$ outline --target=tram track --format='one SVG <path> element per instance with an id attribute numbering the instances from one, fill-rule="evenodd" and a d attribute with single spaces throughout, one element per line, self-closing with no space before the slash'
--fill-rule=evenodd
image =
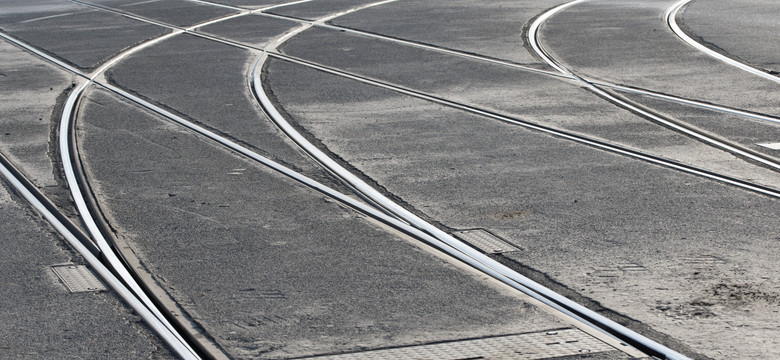
<path id="1" fill-rule="evenodd" d="M 277 47 L 291 38 L 312 27 L 325 25 L 329 21 L 352 12 L 397 0 L 387 0 L 338 13 L 315 21 L 309 21 L 285 17 L 299 22 L 300 26 L 286 33 L 262 48 L 202 33 L 194 30 L 203 25 L 195 25 L 188 28 L 181 28 L 131 14 L 78 0 L 67 0 L 165 27 L 180 33 L 185 33 L 239 48 L 287 61 L 367 84 L 436 103 L 510 124 L 516 125 L 590 146 L 721 182 L 774 197 L 780 197 L 780 190 L 770 187 L 753 183 L 661 157 L 652 155 L 623 146 L 499 113 L 391 83 L 366 77 L 278 52 Z M 776 171 L 780 170 L 780 163 L 774 158 L 721 138 L 716 138 L 686 123 L 669 118 L 641 105 L 620 96 L 608 89 L 629 93 L 637 93 L 732 114 L 746 116 L 774 122 L 780 119 L 760 114 L 678 98 L 640 89 L 635 89 L 604 82 L 596 82 L 576 75 L 560 65 L 547 55 L 537 38 L 540 25 L 555 13 L 575 4 L 587 0 L 576 0 L 556 7 L 539 17 L 531 25 L 528 32 L 529 40 L 533 47 L 543 52 L 541 57 L 564 71 L 551 77 L 583 84 L 596 95 L 639 116 L 643 117 L 705 143 Z M 267 15 L 260 9 L 250 11 L 242 8 L 224 5 L 229 8 L 249 12 L 256 15 Z M 516 64 L 500 61 L 504 65 L 517 68 Z M 206 4 L 215 4 L 205 1 L 195 1 Z M 432 50 L 438 50 L 431 46 L 423 46 Z M 378 39 L 383 36 L 370 36 Z M 528 70 L 521 67 L 521 71 Z"/>
<path id="2" fill-rule="evenodd" d="M 166 321 L 162 320 L 154 309 L 150 309 L 147 304 L 137 297 L 136 292 L 129 287 L 124 280 L 114 274 L 114 269 L 104 265 L 104 254 L 92 244 L 88 236 L 81 232 L 60 213 L 53 204 L 2 155 L 0 153 L 0 173 L 21 196 L 66 240 L 68 244 L 80 254 L 103 281 L 127 303 L 173 351 L 183 359 L 201 359 L 192 352 L 188 344 L 184 343 L 178 334 L 170 328 Z"/>
<path id="3" fill-rule="evenodd" d="M 443 47 L 362 30 L 323 22 L 312 22 L 288 16 L 258 11 L 254 15 L 297 22 L 302 24 L 311 23 L 316 27 L 385 41 L 423 49 L 487 63 L 504 66 L 518 70 L 542 74 L 557 78 L 576 80 L 576 78 L 564 73 L 539 69 L 508 61 Z M 630 93 L 639 94 L 667 101 L 749 118 L 775 123 L 780 123 L 780 117 L 745 110 L 701 101 L 658 92 L 646 89 L 622 85 L 610 82 L 588 79 L 593 85 L 608 87 L 624 93 Z M 218 5 L 214 3 L 197 0 L 188 0 L 201 3 Z M 225 7 L 236 10 L 242 8 L 227 6 Z"/>
<path id="4" fill-rule="evenodd" d="M 681 0 L 668 8 L 664 14 L 664 19 L 667 25 L 675 34 L 687 44 L 708 55 L 722 62 L 735 67 L 752 74 L 776 83 L 780 83 L 780 77 L 771 74 L 729 57 L 711 49 L 703 44 L 695 40 L 681 29 L 676 20 L 680 11 L 692 0 Z"/>
<path id="5" fill-rule="evenodd" d="M 758 163 L 775 171 L 780 171 L 780 162 L 776 159 L 725 139 L 708 135 L 703 131 L 686 123 L 660 114 L 650 109 L 597 86 L 593 81 L 579 75 L 559 61 L 555 59 L 547 52 L 539 41 L 540 29 L 544 22 L 557 13 L 577 4 L 588 0 L 575 0 L 558 6 L 544 13 L 533 22 L 528 33 L 528 39 L 532 47 L 543 60 L 563 74 L 572 77 L 581 83 L 594 93 L 603 98 L 625 109 L 663 126 L 667 127 L 711 146 L 721 149 L 748 160 Z M 709 107 L 713 109 L 726 110 L 721 107 Z M 704 108 L 704 103 L 698 105 Z"/>
<path id="6" fill-rule="evenodd" d="M 271 13 L 266 11 L 280 7 L 313 1 L 314 0 L 304 0 L 252 10 L 240 7 L 199 0 L 186 0 L 191 2 L 223 8 L 241 12 L 237 14 L 195 25 L 188 28 L 182 28 L 144 17 L 79 0 L 67 0 L 77 3 L 109 11 L 139 20 L 174 29 L 186 30 L 193 35 L 224 43 L 246 49 L 263 51 L 259 48 L 245 45 L 239 42 L 210 35 L 194 30 L 214 23 L 245 15 L 252 15 L 284 20 L 298 23 L 302 25 L 332 30 L 437 52 L 486 63 L 498 65 L 518 70 L 546 75 L 555 78 L 572 80 L 576 81 L 580 79 L 560 70 L 549 71 L 508 61 L 439 46 L 376 33 L 348 27 L 331 24 L 327 20 L 311 21 L 290 16 Z M 780 117 L 746 110 L 663 93 L 647 89 L 623 85 L 611 82 L 586 78 L 581 78 L 597 86 L 606 87 L 627 94 L 638 94 L 666 101 L 742 117 L 774 123 L 780 123 Z"/>
<path id="7" fill-rule="evenodd" d="M 340 201 L 345 204 L 387 224 L 432 245 L 456 258 L 546 304 L 596 330 L 627 342 L 647 352 L 668 358 L 685 358 L 685 357 L 607 319 L 549 290 L 495 261 L 430 224 L 418 223 L 412 226 L 373 207 L 360 203 L 257 154 L 235 143 L 154 105 L 113 85 L 93 80 L 95 83 L 146 108 L 158 113 L 246 156 L 274 169 Z M 448 105 L 489 117 L 499 115 L 453 102 L 447 102 Z M 527 127 L 567 138 L 571 140 L 578 137 L 552 130 L 526 125 Z M 404 89 L 404 93 L 432 101 L 447 101 Z M 293 59 L 281 54 L 264 51 L 261 56 L 273 56 L 289 61 L 304 61 L 299 59 Z M 373 199 L 378 198 L 369 187 L 360 192 Z M 589 140 L 577 139 L 578 141 L 592 146 L 597 144 Z M 399 210 L 403 219 L 416 220 Z M 337 71 L 307 64 L 320 70 Z M 278 39 L 273 44 L 279 45 L 285 39 Z M 342 73 L 340 75 L 353 78 L 356 76 Z M 516 119 L 501 119 L 505 121 L 516 122 Z M 360 79 L 368 83 L 371 79 Z M 614 151 L 613 147 L 607 145 L 608 149 Z M 393 204 L 388 203 L 387 207 L 392 208 Z M 285 38 L 293 36 L 286 33 Z M 272 108 L 265 107 L 267 112 Z"/>
<path id="8" fill-rule="evenodd" d="M 61 160 L 70 192 L 80 219 L 87 229 L 88 234 L 83 233 L 67 221 L 64 215 L 41 193 L 17 171 L 12 171 L 12 165 L 4 159 L 3 175 L 58 231 L 88 262 L 98 273 L 150 326 L 177 355 L 184 359 L 199 359 L 203 358 L 190 345 L 171 322 L 172 314 L 165 314 L 158 308 L 159 300 L 152 300 L 148 288 L 144 289 L 133 274 L 129 271 L 114 244 L 108 242 L 101 227 L 87 204 L 88 200 L 84 195 L 89 185 L 76 176 L 79 167 L 73 164 L 79 161 L 72 150 L 75 146 L 75 139 L 72 135 L 78 100 L 86 88 L 106 69 L 132 53 L 132 49 L 111 59 L 91 74 L 84 73 L 68 64 L 5 34 L 0 33 L 1 37 L 80 77 L 72 90 L 65 103 L 59 126 L 58 140 Z M 155 43 L 175 34 L 168 34 L 148 42 Z"/>
<path id="9" fill-rule="evenodd" d="M 621 343 L 620 337 L 614 337 L 614 329 L 621 326 L 549 290 L 517 273 L 483 254 L 476 251 L 468 245 L 447 234 L 441 239 L 384 212 L 372 206 L 367 205 L 281 165 L 219 135 L 203 128 L 123 90 L 95 79 L 102 71 L 97 71 L 91 76 L 79 74 L 95 84 L 103 87 L 196 132 L 291 178 L 375 219 L 419 240 L 429 244 L 484 273 L 518 290 L 543 304 L 556 310 L 571 318 L 577 323 L 582 324 L 579 328 L 599 338 L 599 333 L 615 339 L 610 343 L 619 348 L 629 346 Z M 32 48 L 28 45 L 4 35 L 2 36 L 25 48 Z M 632 338 L 638 335 L 626 329 L 630 333 Z M 593 319 L 597 319 L 599 325 L 595 325 Z M 52 57 L 38 53 L 48 59 Z M 80 86 L 82 92 L 86 86 Z M 605 323 L 610 325 L 605 327 Z"/>
<path id="10" fill-rule="evenodd" d="M 548 290 L 547 296 L 539 295 L 539 291 L 533 291 L 525 287 L 536 283 L 530 282 L 525 285 L 497 270 L 492 266 L 485 265 L 481 262 L 475 262 L 472 256 L 482 257 L 489 262 L 496 262 L 486 256 L 476 252 L 467 245 L 458 241 L 453 247 L 442 244 L 440 240 L 421 230 L 385 213 L 377 208 L 367 205 L 322 184 L 297 172 L 258 154 L 234 142 L 133 95 L 123 90 L 93 79 L 93 82 L 139 105 L 155 112 L 189 129 L 280 173 L 337 201 L 368 216 L 394 228 L 401 232 L 435 247 L 450 255 L 454 258 L 470 265 L 476 269 L 528 295 L 543 304 L 551 307 L 582 324 L 588 324 L 588 321 L 565 307 L 550 302 L 548 297 L 561 297 Z M 582 329 L 597 337 L 599 336 L 592 331 L 607 333 L 599 327 L 586 327 Z M 612 345 L 621 348 L 629 345 L 620 345 L 619 341 L 613 341 Z M 506 267 L 505 273 L 515 273 Z M 193 358 L 183 354 L 179 354 L 184 358 Z M 622 349 L 626 351 L 633 351 L 628 349 Z M 467 251 L 462 252 L 458 248 Z M 85 73 L 80 75 L 86 77 Z"/>
<path id="11" fill-rule="evenodd" d="M 533 283 L 529 282 L 510 269 L 493 264 L 491 259 L 479 253 L 430 224 L 417 222 L 412 213 L 406 214 L 403 208 L 397 209 L 392 202 L 385 204 L 385 208 L 396 214 L 398 218 L 390 217 L 386 214 L 342 194 L 253 152 L 225 138 L 165 110 L 122 89 L 102 81 L 97 81 L 94 77 L 88 80 L 209 138 L 214 141 L 276 170 L 373 217 L 422 240 L 430 243 L 453 256 L 518 289 L 586 323 L 593 321 L 602 322 L 593 327 L 611 333 L 604 328 L 620 329 L 606 319 L 600 319 L 596 313 L 588 313 L 587 309 L 582 309 Z M 251 76 L 256 96 L 260 97 L 266 92 L 262 87 L 262 80 L 257 70 L 267 58 L 272 57 L 306 66 L 413 96 L 495 119 L 520 125 L 539 131 L 610 151 L 649 161 L 651 157 L 626 149 L 622 149 L 593 140 L 496 114 L 468 105 L 455 102 L 348 73 L 264 49 L 241 46 L 239 47 L 262 51 Z M 637 334 L 621 329 L 621 335 L 629 334 L 630 341 L 668 358 L 686 358 L 670 350 L 659 348 L 656 344 L 648 343 Z M 750 188 L 748 183 L 735 179 L 730 182 L 724 177 L 718 177 L 714 172 L 710 178 L 735 185 L 742 182 L 742 187 L 776 197 L 780 197 L 773 189 Z M 372 193 L 373 189 L 360 186 L 360 192 L 376 201 L 383 200 L 379 194 Z M 351 183 L 358 184 L 339 168 L 325 165 Z M 679 166 L 662 159 L 655 159 L 654 163 L 682 170 Z M 269 113 L 275 111 L 273 104 L 268 100 L 257 99 L 262 103 L 267 103 L 262 107 Z M 285 34 L 286 38 L 272 42 L 272 49 L 304 29 L 294 34 Z M 684 170 L 697 175 L 705 176 L 706 171 L 694 169 Z M 299 145 L 308 149 L 310 146 L 296 140 Z M 188 30 L 184 29 L 172 36 L 185 32 L 191 32 L 194 28 Z M 327 159 L 312 155 L 327 164 Z M 238 46 L 232 42 L 223 40 L 222 42 Z M 273 116 L 274 121 L 283 116 Z"/>

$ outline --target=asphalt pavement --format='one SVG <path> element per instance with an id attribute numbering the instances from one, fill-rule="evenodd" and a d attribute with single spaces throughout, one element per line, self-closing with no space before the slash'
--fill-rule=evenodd
<path id="1" fill-rule="evenodd" d="M 289 2 L 258 0 L 193 1 L 40 0 L 0 2 L 0 32 L 14 40 L 0 39 L 0 153 L 65 217 L 86 233 L 60 159 L 60 124 L 66 99 L 85 75 L 100 75 L 77 100 L 71 142 L 86 183 L 86 195 L 126 264 L 207 358 L 425 358 L 624 359 L 647 357 L 625 341 L 597 330 L 521 286 L 513 287 L 448 255 L 427 235 L 409 230 L 418 223 L 377 205 L 370 192 L 357 193 L 361 181 L 419 218 L 518 273 L 674 351 L 696 359 L 758 359 L 779 357 L 780 285 L 775 269 L 780 252 L 778 154 L 778 82 L 751 74 L 692 47 L 673 33 L 663 16 L 676 1 L 579 1 L 545 18 L 561 1 L 322 0 Z M 99 288 L 77 291 L 60 271 L 77 268 L 93 277 L 83 257 L 3 178 L 0 187 L 3 295 L 0 304 L 0 358 L 174 358 L 168 347 L 115 292 Z M 776 4 L 762 0 L 739 2 L 693 0 L 676 15 L 683 31 L 712 50 L 771 74 L 778 74 Z M 336 166 L 325 167 L 289 132 L 293 130 L 358 179 L 345 178 Z M 270 43 L 281 53 L 255 66 Z M 715 145 L 704 138 L 730 144 L 762 159 Z M 535 37 L 553 65 L 531 47 Z M 543 19 L 538 34 L 528 33 L 536 19 Z M 684 133 L 659 119 L 683 126 L 696 134 Z M 280 128 L 274 109 L 293 129 Z M 104 64 L 111 64 L 103 74 L 89 74 Z M 338 14 L 325 25 L 311 22 Z M 63 62 L 65 68 L 46 60 L 47 55 Z M 273 110 L 257 99 L 267 95 Z"/>

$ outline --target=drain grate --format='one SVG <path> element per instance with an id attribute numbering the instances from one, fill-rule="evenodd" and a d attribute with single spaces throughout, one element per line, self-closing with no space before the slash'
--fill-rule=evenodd
<path id="1" fill-rule="evenodd" d="M 466 242 L 476 247 L 486 253 L 490 253 L 494 254 L 503 253 L 514 251 L 519 251 L 520 249 L 495 235 L 483 229 L 473 229 L 471 230 L 466 230 L 454 232 L 454 235 Z"/>
<path id="2" fill-rule="evenodd" d="M 106 288 L 98 278 L 94 276 L 90 270 L 84 265 L 67 264 L 63 265 L 56 265 L 51 267 L 53 271 L 64 285 L 71 293 L 82 292 L 89 292 L 106 290 Z"/>
<path id="3" fill-rule="evenodd" d="M 370 351 L 355 353 L 316 357 L 317 360 L 341 360 L 364 359 L 371 360 L 400 359 L 543 359 L 605 352 L 617 350 L 603 342 L 577 329 L 564 329 L 560 330 L 461 341 Z"/>

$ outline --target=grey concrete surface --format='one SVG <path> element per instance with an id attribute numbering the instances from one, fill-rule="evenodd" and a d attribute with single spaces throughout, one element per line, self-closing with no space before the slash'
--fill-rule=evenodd
<path id="1" fill-rule="evenodd" d="M 578 74 L 593 78 L 670 94 L 772 115 L 780 115 L 778 92 L 778 84 L 747 73 L 730 65 L 725 64 L 687 45 L 672 32 L 663 20 L 664 11 L 677 2 L 671 0 L 627 1 L 618 6 L 612 1 L 595 0 L 577 4 L 554 16 L 542 26 L 541 41 L 554 57 L 577 70 Z"/>
<path id="2" fill-rule="evenodd" d="M 25 10 L 26 6 L 14 10 L 7 16 L 0 17 L 0 31 L 25 41 L 84 70 L 93 70 L 105 60 L 115 55 L 124 49 L 167 32 L 165 29 L 110 13 L 95 11 L 88 7 L 74 4 L 67 7 L 58 4 L 50 10 L 48 5 L 33 6 L 38 16 L 31 18 Z"/>
<path id="3" fill-rule="evenodd" d="M 3 249 L 0 253 L 0 278 L 3 284 L 0 289 L 0 359 L 58 359 L 69 358 L 92 359 L 174 359 L 167 348 L 126 305 L 112 293 L 107 291 L 95 292 L 70 293 L 52 271 L 51 265 L 84 263 L 40 216 L 25 204 L 23 199 L 8 191 L 6 180 L 1 180 L 0 187 L 0 238 Z"/>
<path id="4" fill-rule="evenodd" d="M 574 292 L 649 326 L 690 347 L 690 353 L 714 358 L 755 357 L 772 354 L 777 331 L 775 306 L 780 283 L 772 273 L 778 251 L 776 212 L 780 210 L 774 199 L 533 132 L 398 95 L 380 89 L 281 62 L 270 64 L 268 80 L 279 103 L 295 121 L 331 151 L 422 215 L 452 229 L 485 228 L 522 249 L 506 256 L 522 264 L 526 273 L 540 272 Z M 306 81 L 306 89 L 296 85 Z"/>
<path id="5" fill-rule="evenodd" d="M 577 83 L 546 75 L 519 70 L 500 65 L 480 62 L 455 56 L 331 30 L 315 28 L 296 36 L 281 47 L 282 52 L 321 64 L 470 105 L 512 117 L 598 139 L 690 165 L 727 174 L 736 178 L 749 179 L 774 188 L 780 188 L 776 173 L 746 162 L 729 153 L 717 149 L 631 113 L 600 98 Z M 312 82 L 302 79 L 287 82 L 299 84 Z M 708 126 L 706 130 L 717 131 L 718 127 Z"/>
<path id="6" fill-rule="evenodd" d="M 334 24 L 347 27 L 466 52 L 473 53 L 546 69 L 551 69 L 531 51 L 524 35 L 524 30 L 539 13 L 560 3 L 558 0 L 532 1 L 494 1 L 477 3 L 465 0 L 452 1 L 430 0 L 415 0 L 411 1 L 397 1 L 368 9 L 332 20 Z"/>
<path id="7" fill-rule="evenodd" d="M 232 356 L 243 358 L 278 358 L 310 355 L 550 329 L 567 325 L 521 300 L 512 292 L 487 281 L 485 277 L 448 262 L 421 246 L 287 178 L 204 142 L 202 139 L 98 90 L 89 94 L 79 126 L 82 153 L 100 205 L 121 236 L 126 237 L 143 263 L 177 301 Z"/>
<path id="8" fill-rule="evenodd" d="M 92 0 L 87 2 L 101 5 L 109 7 L 119 11 L 126 12 L 136 15 L 141 16 L 179 27 L 188 27 L 217 18 L 227 16 L 238 12 L 224 7 L 220 7 L 183 0 L 147 1 L 125 0 Z"/>
<path id="9" fill-rule="evenodd" d="M 693 37 L 700 39 L 713 50 L 721 52 L 728 56 L 770 72 L 780 73 L 780 64 L 777 55 L 780 51 L 780 44 L 777 40 L 777 35 L 780 31 L 780 24 L 776 16 L 780 10 L 780 5 L 776 1 L 766 0 L 758 0 L 746 2 L 737 2 L 721 0 L 712 1 L 693 1 L 686 6 L 680 18 L 685 30 Z"/>

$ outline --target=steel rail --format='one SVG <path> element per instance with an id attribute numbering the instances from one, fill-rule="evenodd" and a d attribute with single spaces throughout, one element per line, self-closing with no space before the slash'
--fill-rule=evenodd
<path id="1" fill-rule="evenodd" d="M 681 0 L 667 9 L 664 15 L 665 22 L 676 35 L 688 44 L 710 56 L 732 66 L 736 67 L 742 70 L 780 84 L 780 77 L 778 77 L 724 55 L 709 48 L 701 43 L 696 41 L 683 31 L 677 23 L 676 18 L 681 9 L 688 4 L 691 0 Z"/>
<path id="2" fill-rule="evenodd" d="M 301 25 L 276 39 L 264 48 L 255 47 L 197 32 L 130 15 L 140 21 L 146 21 L 203 38 L 248 50 L 264 52 L 271 56 L 336 75 L 394 91 L 501 121 L 521 126 L 612 152 L 617 153 L 725 183 L 773 197 L 780 197 L 780 191 L 772 188 L 752 183 L 655 156 L 646 154 L 616 145 L 555 129 L 538 124 L 496 113 L 403 87 L 356 75 L 287 55 L 279 53 L 276 48 L 292 37 L 314 26 L 322 24 L 329 20 L 356 10 L 353 9 L 315 21 L 300 21 Z M 570 73 L 570 75 L 559 75 L 566 78 L 584 82 L 596 93 L 611 100 L 627 105 L 629 110 L 635 111 L 641 115 L 648 115 L 668 123 L 668 121 L 637 106 L 628 104 L 594 85 L 587 80 Z M 95 8 L 102 9 L 120 14 L 125 13 L 95 5 Z M 559 11 L 569 6 L 565 4 L 552 9 Z M 532 25 L 533 30 L 538 32 L 541 24 Z M 368 7 L 397 0 L 389 0 L 369 5 Z M 678 128 L 686 128 L 687 124 L 677 124 Z M 548 19 L 552 14 L 537 19 Z M 757 154 L 750 150 L 744 150 L 752 154 Z M 754 156 L 765 157 L 762 153 Z M 545 59 L 553 60 L 545 54 Z M 529 36 L 535 33 L 529 30 Z M 537 42 L 537 48 L 542 49 Z M 344 183 L 351 188 L 350 184 Z M 369 198 L 365 200 L 372 202 Z M 580 2 L 586 0 L 576 0 Z"/>
<path id="3" fill-rule="evenodd" d="M 433 95 L 363 77 L 287 55 L 276 53 L 268 53 L 269 56 L 356 81 L 375 86 L 468 112 L 499 121 L 519 126 L 599 149 L 633 158 L 713 180 L 728 184 L 776 198 L 780 198 L 780 190 L 752 183 L 692 166 L 683 164 L 663 158 L 605 142 L 531 122 L 486 110 L 473 106 L 453 101 Z"/>
<path id="4" fill-rule="evenodd" d="M 432 245 L 455 258 L 516 289 L 545 305 L 557 310 L 584 326 L 583 331 L 595 331 L 611 336 L 608 331 L 591 324 L 588 319 L 582 317 L 579 311 L 572 311 L 566 302 L 560 303 L 550 299 L 561 296 L 545 288 L 530 290 L 517 280 L 526 278 L 510 269 L 482 254 L 475 252 L 471 247 L 449 236 L 455 247 L 449 246 L 438 239 L 423 231 L 387 214 L 379 209 L 364 204 L 256 153 L 234 142 L 146 101 L 115 86 L 93 79 L 93 82 L 109 90 L 200 134 L 241 154 L 289 177 L 344 204 L 415 238 Z M 507 273 L 514 274 L 514 279 L 494 269 L 504 267 Z M 494 266 L 488 266 L 479 261 L 475 262 L 473 256 L 480 257 Z M 539 286 L 534 281 L 524 281 L 524 283 Z M 31 46 L 18 42 L 18 45 L 26 48 Z M 473 254 L 465 253 L 457 249 L 459 248 Z"/>
<path id="5" fill-rule="evenodd" d="M 447 253 L 460 258 L 465 257 L 468 264 L 477 268 L 486 267 L 501 275 L 500 281 L 507 277 L 510 281 L 505 283 L 518 289 L 550 306 L 560 310 L 581 321 L 586 325 L 622 341 L 628 341 L 634 346 L 638 345 L 643 350 L 662 355 L 670 359 L 688 359 L 684 355 L 633 331 L 539 284 L 480 252 L 402 207 L 357 177 L 310 142 L 292 126 L 276 108 L 275 104 L 270 100 L 258 69 L 262 68 L 269 57 L 269 51 L 274 51 L 277 46 L 293 36 L 284 36 L 258 58 L 252 71 L 254 93 L 262 107 L 283 132 L 302 147 L 319 162 L 364 194 L 409 223 L 437 240 L 433 245 Z M 286 57 L 280 54 L 272 54 L 278 57 Z M 567 6 L 559 6 L 559 10 Z M 334 70 L 320 68 L 320 70 Z M 545 19 L 546 14 L 540 18 Z M 538 31 L 538 26 L 534 34 Z"/>
<path id="6" fill-rule="evenodd" d="M 544 70 L 518 64 L 513 62 L 446 48 L 434 45 L 413 41 L 328 23 L 313 23 L 314 27 L 323 28 L 381 40 L 465 58 L 512 68 L 517 70 L 541 74 L 561 79 L 577 80 L 577 78 L 564 73 Z M 669 101 L 734 115 L 776 123 L 780 123 L 780 117 L 773 116 L 705 102 L 652 91 L 644 89 L 639 89 L 608 82 L 582 77 L 586 80 L 596 85 L 608 87 L 624 92 L 641 94 Z M 262 12 L 253 14 L 256 15 L 287 20 L 304 24 L 314 22 L 284 15 Z M 191 1 L 201 1 L 197 0 L 187 0 Z"/>
<path id="7" fill-rule="evenodd" d="M 587 0 L 576 0 L 554 8 L 537 18 L 532 25 L 528 35 L 533 47 L 544 60 L 564 74 L 573 76 L 594 93 L 632 112 L 694 138 L 704 143 L 724 150 L 747 159 L 757 162 L 776 171 L 780 170 L 780 161 L 724 139 L 720 139 L 707 135 L 702 131 L 682 122 L 664 117 L 647 109 L 616 96 L 602 89 L 587 79 L 581 77 L 568 68 L 551 57 L 539 43 L 540 27 L 545 21 L 560 11 L 571 6 Z"/>
<path id="8" fill-rule="evenodd" d="M 121 95 L 131 98 L 131 100 L 136 101 L 132 99 L 132 95 L 128 94 L 120 89 L 115 88 L 111 86 L 108 86 L 111 90 L 116 92 Z M 153 111 L 155 106 L 151 104 L 147 103 L 146 107 L 152 109 Z M 425 239 L 426 232 L 422 234 L 417 234 L 417 236 L 422 238 Z M 351 200 L 350 198 L 346 198 L 342 200 L 346 202 L 352 201 Z M 463 256 L 459 256 L 456 254 L 451 254 L 457 258 L 461 258 Z M 336 196 L 343 195 L 337 192 L 332 195 Z M 389 219 L 388 222 L 391 223 L 394 221 L 398 221 L 394 219 Z M 360 204 L 355 205 L 358 207 L 364 207 L 364 205 Z M 547 300 L 544 301 L 549 303 L 549 299 L 545 297 L 541 297 Z M 162 114 L 165 111 L 161 109 L 158 109 L 163 111 L 156 111 Z M 397 225 L 397 226 L 402 227 L 405 225 L 402 223 Z M 269 54 L 266 52 L 262 55 L 267 57 Z M 271 54 L 278 57 L 282 55 L 279 54 Z M 379 217 L 383 217 L 382 213 L 379 213 Z M 466 250 L 473 251 L 470 247 Z M 107 86 L 107 84 L 99 84 L 103 86 Z M 224 142 L 222 141 L 217 141 L 220 142 L 224 144 Z M 413 229 L 410 233 L 414 233 Z M 135 100 L 139 100 L 141 99 L 137 99 Z M 167 116 L 165 117 L 169 117 L 171 116 Z M 224 139 L 222 140 L 226 140 L 228 139 Z M 537 296 L 540 294 L 536 294 Z M 247 155 L 246 153 L 243 154 Z M 168 114 L 171 115 L 173 114 Z M 517 285 L 519 284 L 514 284 Z M 567 312 L 570 313 L 572 312 Z"/>
<path id="9" fill-rule="evenodd" d="M 643 95 L 647 96 L 700 108 L 754 119 L 774 123 L 780 124 L 780 117 L 753 112 L 726 106 L 699 101 L 661 93 L 645 89 L 619 85 L 608 82 L 585 79 L 595 85 L 607 87 L 625 93 L 629 93 Z"/>
<path id="10" fill-rule="evenodd" d="M 257 63 L 253 72 L 255 91 L 260 96 L 259 101 L 283 131 L 326 167 L 337 173 L 350 184 L 406 221 L 438 240 L 434 245 L 441 250 L 454 256 L 459 252 L 464 254 L 469 264 L 475 267 L 485 266 L 513 281 L 507 284 L 567 314 L 589 326 L 622 341 L 627 340 L 635 346 L 639 345 L 641 350 L 667 355 L 671 359 L 686 359 L 677 353 L 593 311 L 562 296 L 488 257 L 422 219 L 390 200 L 331 159 L 294 129 L 275 108 L 262 87 L 262 82 L 256 69 L 270 54 L 264 53 Z M 473 109 L 469 110 L 485 115 L 489 113 Z M 290 59 L 278 54 L 271 54 L 275 57 Z M 457 108 L 466 108 L 462 105 L 456 105 Z M 491 113 L 490 117 L 501 117 Z M 546 130 L 549 134 L 554 131 Z M 531 292 L 521 290 L 524 288 Z"/>
<path id="11" fill-rule="evenodd" d="M 508 61 L 424 43 L 380 34 L 333 24 L 321 21 L 310 21 L 290 16 L 265 12 L 277 8 L 312 1 L 314 0 L 301 0 L 254 10 L 250 10 L 239 7 L 200 0 L 187 0 L 187 1 L 250 13 L 254 15 L 285 20 L 301 24 L 343 32 L 437 52 L 479 61 L 508 67 L 523 71 L 541 74 L 562 79 L 577 80 L 577 78 L 560 72 L 554 72 L 535 68 Z M 714 111 L 776 123 L 780 123 L 780 117 L 773 116 L 681 97 L 648 90 L 625 86 L 609 82 L 595 80 L 583 77 L 587 81 L 597 85 L 611 88 L 622 92 L 639 94 Z M 192 35 L 201 35 L 205 38 L 245 48 L 262 49 L 249 47 L 241 43 L 193 31 Z M 135 16 L 137 20 L 149 21 L 160 25 L 175 28 L 175 26 L 158 22 L 151 19 Z M 204 26 L 210 25 L 211 22 L 195 25 L 185 30 L 191 31 Z M 132 17 L 132 14 L 121 12 L 108 8 L 103 8 Z M 74 0 L 85 5 L 94 5 L 82 1 Z M 222 21 L 221 18 L 214 21 Z M 533 31 L 538 31 L 538 27 Z"/>
<path id="12" fill-rule="evenodd" d="M 512 280 L 496 270 L 481 263 L 475 263 L 472 257 L 454 248 L 442 244 L 440 240 L 423 231 L 376 208 L 362 203 L 299 173 L 252 151 L 245 147 L 189 121 L 121 89 L 112 85 L 93 80 L 93 82 L 119 95 L 167 118 L 209 139 L 274 170 L 296 181 L 370 217 L 382 222 L 412 237 L 434 246 L 457 259 L 508 285 L 538 301 L 557 310 L 582 324 L 588 324 L 588 321 L 564 306 L 556 303 L 551 303 L 548 298 L 528 289 L 524 285 Z M 474 250 L 458 241 L 459 247 L 464 247 L 473 252 Z M 489 261 L 496 262 L 485 255 L 480 255 Z M 590 327 L 602 333 L 607 333 L 596 327 Z M 22 43 L 18 43 L 24 47 L 29 46 Z"/>
<path id="13" fill-rule="evenodd" d="M 538 69 L 508 61 L 457 50 L 450 49 L 439 46 L 399 38 L 333 24 L 324 22 L 320 23 L 280 14 L 269 13 L 265 11 L 275 8 L 313 0 L 303 0 L 297 2 L 272 6 L 262 9 L 252 10 L 255 15 L 286 20 L 303 24 L 312 24 L 317 27 L 368 37 L 456 56 L 513 68 L 518 70 L 542 74 L 557 78 L 576 80 L 578 78 L 559 72 L 554 72 Z M 608 87 L 626 93 L 632 93 L 644 95 L 682 104 L 744 117 L 776 123 L 780 123 L 780 117 L 763 114 L 749 111 L 661 93 L 649 90 L 625 86 L 609 82 L 595 80 L 584 77 L 582 78 L 596 85 Z M 239 7 L 200 0 L 186 0 L 188 1 L 240 11 L 250 11 Z M 532 31 L 538 31 L 538 26 Z M 219 40 L 219 37 L 212 40 Z M 240 44 L 235 42 L 231 43 Z"/>
<path id="14" fill-rule="evenodd" d="M 69 225 L 61 220 L 61 216 L 39 199 L 43 195 L 16 170 L 12 166 L 4 156 L 0 155 L 0 173 L 33 208 L 41 214 L 68 243 L 72 248 L 76 250 L 108 285 L 113 290 L 148 324 L 175 353 L 185 359 L 196 359 L 191 354 L 186 344 L 182 344 L 176 334 L 171 332 L 168 326 L 164 323 L 140 300 L 136 296 L 134 292 L 126 287 L 123 281 L 117 278 L 109 268 L 104 265 L 90 247 L 83 243 L 84 239 L 72 230 Z"/>
<path id="15" fill-rule="evenodd" d="M 77 105 L 85 89 L 106 69 L 118 61 L 134 52 L 177 34 L 171 33 L 142 44 L 127 51 L 110 60 L 89 76 L 88 80 L 79 82 L 66 101 L 59 126 L 59 146 L 61 159 L 69 189 L 80 216 L 91 236 L 95 241 L 103 257 L 108 263 L 111 269 L 116 272 L 119 276 L 136 296 L 168 329 L 177 339 L 179 343 L 174 346 L 181 357 L 188 359 L 201 359 L 157 307 L 147 294 L 142 289 L 112 246 L 106 239 L 96 221 L 85 199 L 85 195 L 82 191 L 85 185 L 80 183 L 79 179 L 76 175 L 74 162 L 78 161 L 73 153 L 73 148 L 75 144 L 73 126 L 77 113 Z M 179 353 L 180 343 L 188 351 Z"/>

